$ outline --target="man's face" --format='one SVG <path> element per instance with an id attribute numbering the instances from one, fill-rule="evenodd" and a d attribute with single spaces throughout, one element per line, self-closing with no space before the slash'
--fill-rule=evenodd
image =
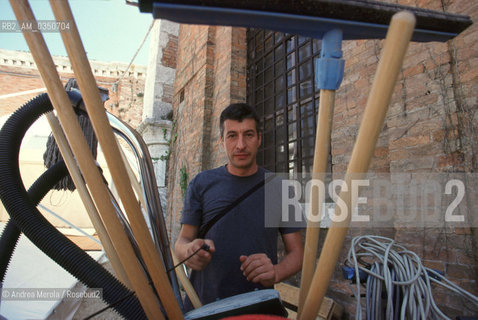
<path id="1" fill-rule="evenodd" d="M 254 119 L 243 119 L 241 122 L 228 119 L 224 121 L 224 130 L 223 137 L 221 137 L 221 142 L 223 145 L 228 157 L 230 168 L 228 169 L 235 171 L 230 173 L 243 174 L 247 174 L 249 170 L 256 170 L 256 155 L 261 142 L 261 136 L 257 134 L 256 125 Z"/>

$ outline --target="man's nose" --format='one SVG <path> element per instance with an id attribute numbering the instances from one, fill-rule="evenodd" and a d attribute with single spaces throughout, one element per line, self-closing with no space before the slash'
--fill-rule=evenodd
<path id="1" fill-rule="evenodd" d="M 245 141 L 243 136 L 241 135 L 239 135 L 236 146 L 236 148 L 241 149 L 245 148 L 246 144 L 245 146 Z"/>

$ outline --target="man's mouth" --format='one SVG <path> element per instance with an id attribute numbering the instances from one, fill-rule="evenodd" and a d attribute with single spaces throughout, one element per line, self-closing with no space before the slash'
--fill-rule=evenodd
<path id="1" fill-rule="evenodd" d="M 250 155 L 247 153 L 238 153 L 234 154 L 234 157 L 241 159 L 244 159 L 248 157 Z"/>

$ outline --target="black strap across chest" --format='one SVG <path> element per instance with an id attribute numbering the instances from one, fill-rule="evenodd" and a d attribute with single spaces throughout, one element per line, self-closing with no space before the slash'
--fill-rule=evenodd
<path id="1" fill-rule="evenodd" d="M 227 206 L 223 209 L 207 223 L 202 227 L 198 234 L 198 238 L 204 238 L 207 233 L 217 221 L 218 221 L 241 202 L 251 195 L 253 193 L 262 187 L 270 180 L 275 176 L 271 174 L 267 179 L 263 179 L 258 183 L 248 190 L 234 201 Z"/>

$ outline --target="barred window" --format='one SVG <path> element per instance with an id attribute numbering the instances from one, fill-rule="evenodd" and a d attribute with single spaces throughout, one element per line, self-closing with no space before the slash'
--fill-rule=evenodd
<path id="1" fill-rule="evenodd" d="M 305 173 L 310 173 L 312 169 L 320 90 L 315 88 L 314 65 L 314 58 L 320 54 L 321 40 L 259 29 L 250 28 L 247 32 L 248 53 L 247 66 L 247 100 L 250 105 L 255 107 L 261 119 L 263 136 L 263 141 L 257 157 L 258 164 L 274 172 Z"/>

